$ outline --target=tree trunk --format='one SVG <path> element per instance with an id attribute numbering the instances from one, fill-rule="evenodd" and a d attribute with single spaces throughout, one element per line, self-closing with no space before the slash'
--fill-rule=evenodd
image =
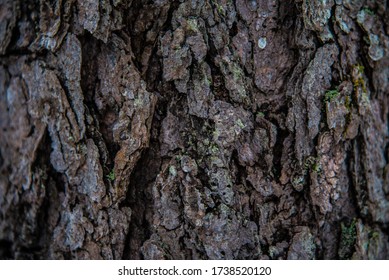
<path id="1" fill-rule="evenodd" d="M 387 0 L 310 0 L 179 0 L 110 0 L 0 0 L 0 258 L 31 259 L 362 259 L 389 259 L 389 9 Z"/>

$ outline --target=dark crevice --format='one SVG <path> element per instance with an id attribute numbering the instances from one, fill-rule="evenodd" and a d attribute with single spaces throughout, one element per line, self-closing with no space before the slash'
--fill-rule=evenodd
<path id="1" fill-rule="evenodd" d="M 247 175 L 246 169 L 245 167 L 239 164 L 239 158 L 237 150 L 234 150 L 232 153 L 230 162 L 230 170 L 232 170 L 236 169 L 235 180 L 235 184 L 233 185 L 239 185 L 241 184 L 246 185 L 246 180 L 248 173 Z M 235 168 L 232 168 L 231 164 L 232 166 L 233 164 Z"/>
<path id="2" fill-rule="evenodd" d="M 152 188 L 160 169 L 162 162 L 160 157 L 159 136 L 159 132 L 163 119 L 167 116 L 168 102 L 167 97 L 159 96 L 156 106 L 152 122 L 151 129 L 150 143 L 149 148 L 143 151 L 141 157 L 138 161 L 132 172 L 127 196 L 122 206 L 126 205 L 130 207 L 132 211 L 131 220 L 129 227 L 129 231 L 126 238 L 125 247 L 123 255 L 123 259 L 142 259 L 141 248 L 142 244 L 151 236 L 151 229 L 153 210 L 153 203 Z M 149 168 L 144 168 L 146 166 Z"/>
<path id="3" fill-rule="evenodd" d="M 3 168 L 4 159 L 1 152 L 1 148 L 0 151 L 0 170 L 4 169 Z"/>
<path id="4" fill-rule="evenodd" d="M 218 55 L 216 50 L 211 40 L 209 40 L 210 49 L 211 50 L 207 52 L 207 54 L 205 58 L 205 62 L 209 65 L 211 70 L 212 82 L 210 86 L 211 90 L 214 94 L 216 99 L 218 100 L 227 101 L 229 100 L 229 96 L 228 91 L 225 86 L 224 84 L 223 75 L 220 70 L 218 66 L 214 63 L 214 58 Z"/>
<path id="5" fill-rule="evenodd" d="M 285 139 L 289 136 L 289 134 L 287 130 L 283 130 L 279 128 L 278 127 L 277 132 L 276 142 L 273 148 L 273 172 L 274 178 L 279 184 L 280 182 L 279 178 L 280 179 L 283 166 L 284 163 L 281 161 L 282 157 L 283 150 L 284 144 Z"/>
<path id="6" fill-rule="evenodd" d="M 273 237 L 274 239 L 273 243 L 276 244 L 279 242 L 285 241 L 289 243 L 290 239 L 291 241 L 290 230 L 286 228 L 278 228 L 275 233 Z"/>
<path id="7" fill-rule="evenodd" d="M 353 166 L 351 165 L 355 164 L 355 154 L 352 149 L 347 150 L 346 153 L 346 157 L 345 161 L 348 177 L 349 179 L 348 196 L 350 200 L 350 204 L 354 206 L 355 208 L 356 214 L 360 219 L 361 217 L 360 216 L 361 210 L 357 202 L 358 202 L 358 193 L 355 184 L 355 179 L 357 175 L 355 170 L 353 170 Z"/>
<path id="8" fill-rule="evenodd" d="M 33 60 L 38 58 L 36 57 L 40 57 L 42 58 L 46 57 L 49 52 L 48 50 L 44 49 L 39 50 L 35 51 L 15 49 L 11 49 L 6 52 L 6 54 L 2 55 L 0 53 L 0 57 L 1 59 L 18 58 L 23 56 L 27 56 Z"/>
<path id="9" fill-rule="evenodd" d="M 102 166 L 105 174 L 109 173 L 113 167 L 113 160 L 110 155 L 115 155 L 119 148 L 116 143 L 112 143 L 106 138 L 102 132 L 101 126 L 105 127 L 103 122 L 104 115 L 108 112 L 100 112 L 96 105 L 95 100 L 99 84 L 98 72 L 98 62 L 97 58 L 101 48 L 100 49 L 101 42 L 88 33 L 86 33 L 81 37 L 79 39 L 82 46 L 82 52 L 83 56 L 81 68 L 81 80 L 80 84 L 84 97 L 84 101 L 86 124 L 86 136 L 92 139 L 99 150 L 100 160 Z"/>
<path id="10" fill-rule="evenodd" d="M 59 200 L 52 200 L 56 197 L 53 192 L 57 193 L 57 189 L 60 190 L 63 185 L 61 178 L 62 175 L 56 172 L 50 163 L 50 153 L 47 153 L 47 147 L 50 147 L 51 143 L 48 131 L 46 130 L 37 149 L 37 156 L 31 167 L 32 173 L 37 175 L 32 177 L 32 182 L 30 188 L 34 189 L 38 196 L 43 193 L 44 197 L 40 205 L 32 205 L 29 203 L 21 203 L 19 209 L 18 216 L 22 222 L 18 225 L 25 227 L 28 223 L 28 227 L 31 231 L 25 232 L 26 236 L 21 237 L 15 242 L 18 246 L 17 252 L 18 258 L 27 259 L 34 259 L 41 258 L 47 250 L 52 234 L 47 223 L 50 212 L 50 203 L 59 204 Z M 25 218 L 31 210 L 32 207 L 38 207 L 35 222 Z M 31 240 L 27 243 L 25 243 L 25 239 Z M 56 182 L 54 186 L 51 182 Z M 24 232 L 21 228 L 19 232 Z M 29 194 L 25 193 L 22 197 Z M 58 188 L 55 190 L 52 188 L 54 187 Z M 35 225 L 29 223 L 37 223 Z"/>
<path id="11" fill-rule="evenodd" d="M 14 259 L 14 256 L 13 243 L 10 241 L 2 239 L 1 241 L 0 239 L 0 258 L 1 260 Z"/>
<path id="12" fill-rule="evenodd" d="M 149 149 L 143 151 L 142 155 L 135 167 L 132 173 L 126 199 L 121 206 L 129 206 L 132 211 L 131 221 L 129 227 L 129 231 L 127 235 L 126 240 L 123 257 L 125 259 L 142 259 L 141 251 L 141 247 L 146 240 L 150 238 L 151 234 L 151 223 L 153 207 L 152 187 L 160 170 L 161 162 L 158 143 L 153 140 L 152 141 Z M 148 168 L 143 167 L 148 166 Z"/>
<path id="13" fill-rule="evenodd" d="M 163 80 L 163 74 L 161 60 L 156 53 L 156 49 L 157 47 L 156 46 L 151 55 L 149 61 L 149 66 L 147 69 L 145 73 L 145 74 L 141 77 L 145 79 L 146 83 L 147 90 L 151 92 L 155 92 L 158 88 L 158 84 Z"/>
<path id="14" fill-rule="evenodd" d="M 354 165 L 352 171 L 352 177 L 353 181 L 352 184 L 357 203 L 356 204 L 358 214 L 365 222 L 372 221 L 369 213 L 364 213 L 363 209 L 367 206 L 368 197 L 367 182 L 365 176 L 365 165 L 363 159 L 366 157 L 363 155 L 364 151 L 364 141 L 361 135 L 353 141 L 353 155 L 351 163 Z"/>
<path id="15" fill-rule="evenodd" d="M 235 37 L 238 33 L 237 21 L 234 21 L 233 25 L 232 26 L 230 30 L 229 28 L 229 37 L 231 38 Z"/>
<path id="16" fill-rule="evenodd" d="M 137 68 L 141 70 L 143 66 L 141 60 L 145 46 L 147 42 L 147 34 L 154 26 L 156 18 L 150 19 L 144 19 L 144 24 L 148 24 L 151 25 L 140 33 L 135 33 L 134 31 L 137 21 L 141 20 L 138 16 L 143 13 L 139 13 L 143 7 L 144 9 L 146 4 L 141 1 L 135 1 L 132 5 L 131 10 L 127 18 L 127 30 L 130 35 L 131 33 L 131 39 L 132 49 L 134 53 L 134 63 Z M 162 26 L 155 32 L 160 34 L 156 36 L 156 41 L 148 44 L 153 44 L 153 49 L 150 55 L 149 62 L 153 60 L 156 56 L 157 51 L 158 47 L 158 41 L 161 35 L 162 34 L 171 29 L 171 25 L 174 11 L 177 9 L 180 3 L 177 1 L 173 1 L 170 3 L 168 3 L 169 6 L 167 15 L 166 20 Z M 157 77 L 151 75 L 147 75 L 150 69 L 153 64 L 149 63 L 147 69 L 143 69 L 145 71 L 139 71 L 142 73 L 142 77 L 145 78 L 147 77 L 146 81 L 148 85 L 154 81 L 151 81 Z M 157 9 L 159 8 L 152 7 L 150 2 L 148 9 Z M 144 73 L 147 73 L 145 77 Z M 160 78 L 159 81 L 163 81 Z"/>

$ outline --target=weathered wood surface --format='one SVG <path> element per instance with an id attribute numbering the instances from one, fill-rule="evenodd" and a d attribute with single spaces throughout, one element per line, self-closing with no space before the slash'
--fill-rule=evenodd
<path id="1" fill-rule="evenodd" d="M 330 1 L 201 0 L 166 1 L 115 0 L 0 0 L 0 257 L 23 259 L 319 259 L 389 259 L 389 9 L 387 0 Z"/>

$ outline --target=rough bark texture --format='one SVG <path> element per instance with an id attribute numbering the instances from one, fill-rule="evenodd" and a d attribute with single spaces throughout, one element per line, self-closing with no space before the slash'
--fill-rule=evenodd
<path id="1" fill-rule="evenodd" d="M 0 0 L 0 257 L 23 259 L 308 259 L 389 259 L 389 9 L 387 0 L 270 0 L 183 0 L 179 1 L 103 0 Z"/>

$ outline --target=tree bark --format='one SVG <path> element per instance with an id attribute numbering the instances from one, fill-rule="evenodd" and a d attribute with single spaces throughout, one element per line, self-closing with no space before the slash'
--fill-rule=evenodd
<path id="1" fill-rule="evenodd" d="M 291 1 L 233 0 L 110 0 L 0 0 L 0 258 L 31 259 L 389 259 L 389 9 L 387 0 Z"/>

